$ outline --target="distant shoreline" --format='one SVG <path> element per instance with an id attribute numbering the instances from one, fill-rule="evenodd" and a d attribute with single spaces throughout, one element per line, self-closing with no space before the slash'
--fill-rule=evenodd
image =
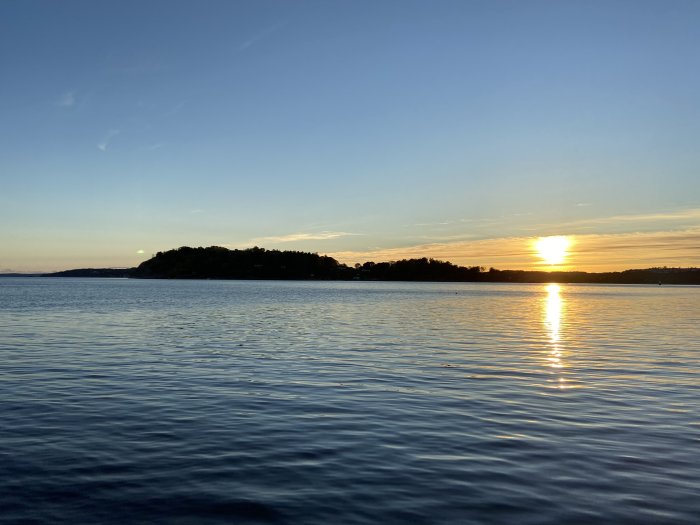
<path id="1" fill-rule="evenodd" d="M 425 258 L 376 263 L 368 262 L 350 267 L 330 257 L 307 252 L 268 250 L 256 247 L 244 250 L 230 250 L 219 247 L 197 248 L 183 247 L 178 249 L 160 252 L 135 268 L 84 268 L 50 273 L 0 274 L 0 277 L 82 277 L 205 280 L 219 279 L 224 280 L 377 281 L 432 282 L 558 283 L 565 284 L 631 284 L 700 285 L 700 268 L 661 268 L 633 269 L 616 272 L 547 271 L 486 269 L 479 266 L 468 267 L 458 266 L 448 262 Z"/>
<path id="2" fill-rule="evenodd" d="M 584 280 L 568 281 L 553 277 L 541 280 L 482 280 L 466 281 L 408 280 L 382 280 L 378 279 L 368 280 L 355 279 L 351 280 L 345 279 L 265 279 L 249 278 L 150 278 L 102 276 L 96 275 L 88 276 L 45 274 L 0 274 L 0 279 L 26 278 L 39 279 L 49 278 L 60 279 L 75 279 L 96 278 L 117 280 L 121 279 L 125 280 L 182 281 L 269 281 L 292 282 L 347 282 L 370 283 L 394 282 L 399 283 L 442 283 L 487 284 L 527 284 L 596 285 L 645 286 L 700 286 L 700 282 L 686 282 L 680 281 L 662 282 L 604 281 Z"/>

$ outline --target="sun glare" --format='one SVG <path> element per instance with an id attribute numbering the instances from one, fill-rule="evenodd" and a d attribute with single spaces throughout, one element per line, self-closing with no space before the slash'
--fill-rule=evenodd
<path id="1" fill-rule="evenodd" d="M 546 263 L 550 265 L 558 265 L 563 263 L 568 255 L 567 250 L 571 243 L 567 237 L 563 236 L 552 236 L 548 237 L 541 237 L 536 241 L 534 246 L 538 256 Z"/>

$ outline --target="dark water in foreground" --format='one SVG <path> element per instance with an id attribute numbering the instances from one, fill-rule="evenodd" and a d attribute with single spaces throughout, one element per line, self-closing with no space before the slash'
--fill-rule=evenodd
<path id="1" fill-rule="evenodd" d="M 424 284 L 93 280 L 0 278 L 0 522 L 5 523 L 505 523 L 521 524 L 624 523 L 697 523 L 700 515 L 700 289 L 687 287 L 564 286 L 481 284 Z"/>

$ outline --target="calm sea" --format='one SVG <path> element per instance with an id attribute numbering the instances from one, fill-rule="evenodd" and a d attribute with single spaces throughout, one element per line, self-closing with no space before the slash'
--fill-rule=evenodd
<path id="1" fill-rule="evenodd" d="M 166 281 L 39 278 L 0 278 L 0 523 L 108 523 L 473 524 L 697 524 L 700 519 L 700 289 L 688 287 L 322 282 Z"/>

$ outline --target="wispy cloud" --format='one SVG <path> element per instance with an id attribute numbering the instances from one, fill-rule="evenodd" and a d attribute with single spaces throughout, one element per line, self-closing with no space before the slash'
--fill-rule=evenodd
<path id="1" fill-rule="evenodd" d="M 628 222 L 660 222 L 684 220 L 696 220 L 700 219 L 700 209 L 686 209 L 676 211 L 656 213 L 640 214 L 619 215 L 601 218 L 587 219 L 579 222 L 594 224 L 606 224 Z"/>
<path id="2" fill-rule="evenodd" d="M 76 103 L 76 91 L 67 91 L 60 96 L 56 101 L 56 105 L 60 107 L 67 108 L 73 107 Z"/>
<path id="3" fill-rule="evenodd" d="M 186 100 L 182 100 L 164 112 L 162 116 L 165 117 L 176 115 L 178 113 L 184 108 L 186 104 Z"/>
<path id="4" fill-rule="evenodd" d="M 133 64 L 120 66 L 110 66 L 103 69 L 104 72 L 109 74 L 124 75 L 132 75 L 153 74 L 161 72 L 169 69 L 169 67 L 164 64 L 156 63 L 137 63 Z"/>
<path id="5" fill-rule="evenodd" d="M 488 265 L 496 265 L 501 262 L 525 259 L 528 252 L 528 245 L 524 238 L 509 238 L 487 239 L 482 240 L 429 243 L 384 249 L 375 249 L 367 251 L 343 251 L 328 253 L 332 257 L 348 263 L 362 262 L 370 260 L 375 262 L 427 257 L 450 261 L 459 264 L 470 266 L 479 264 Z"/>
<path id="6" fill-rule="evenodd" d="M 443 221 L 441 222 L 436 222 L 418 223 L 406 225 L 410 227 L 416 226 L 414 227 L 426 227 L 443 226 L 453 224 L 453 221 Z"/>
<path id="7" fill-rule="evenodd" d="M 643 268 L 655 266 L 700 266 L 700 227 L 676 231 L 639 232 L 615 234 L 595 234 L 574 236 L 575 243 L 571 251 L 571 264 L 596 271 L 629 268 Z"/>
<path id="8" fill-rule="evenodd" d="M 507 236 L 547 235 L 619 234 L 625 233 L 682 230 L 700 227 L 700 208 L 691 208 L 657 211 L 646 213 L 638 213 L 611 215 L 593 215 L 588 212 L 590 208 L 577 206 L 578 210 L 586 210 L 584 217 L 554 221 L 532 214 L 525 217 L 509 216 L 495 221 L 470 224 L 469 229 L 472 238 L 488 238 L 500 235 Z M 433 239 L 437 241 L 454 240 L 447 237 L 434 235 Z M 465 235 L 465 240 L 469 237 Z"/>
<path id="9" fill-rule="evenodd" d="M 269 236 L 252 239 L 251 242 L 255 244 L 269 242 L 283 243 L 292 242 L 314 240 L 325 240 L 334 239 L 347 236 L 360 235 L 355 233 L 326 231 L 310 233 L 296 233 L 279 236 Z"/>
<path id="10" fill-rule="evenodd" d="M 255 44 L 269 36 L 280 29 L 288 23 L 286 22 L 280 22 L 271 26 L 270 26 L 256 34 L 251 37 L 240 44 L 237 48 L 239 52 L 245 50 L 249 48 Z"/>
<path id="11" fill-rule="evenodd" d="M 106 151 L 111 140 L 113 138 L 118 135 L 119 135 L 120 131 L 119 129 L 109 129 L 104 136 L 97 144 L 97 148 L 102 151 Z"/>
<path id="12" fill-rule="evenodd" d="M 688 267 L 700 265 L 700 227 L 676 231 L 669 231 L 572 235 L 573 244 L 569 250 L 568 265 L 559 269 L 589 271 L 608 271 L 659 266 L 683 266 Z M 371 260 L 376 262 L 425 257 L 440 259 L 467 266 L 480 265 L 505 269 L 553 269 L 543 267 L 533 247 L 536 237 L 522 237 L 515 237 L 422 244 L 384 249 L 376 249 L 365 251 L 341 251 L 327 253 L 332 257 L 349 264 Z"/>
<path id="13" fill-rule="evenodd" d="M 559 231 L 572 234 L 579 233 L 599 232 L 604 233 L 620 233 L 651 230 L 656 231 L 675 229 L 693 228 L 700 225 L 700 208 L 691 208 L 671 211 L 640 214 L 630 214 L 599 217 L 592 217 L 559 223 L 556 227 Z M 534 225 L 539 228 L 547 225 Z"/>

